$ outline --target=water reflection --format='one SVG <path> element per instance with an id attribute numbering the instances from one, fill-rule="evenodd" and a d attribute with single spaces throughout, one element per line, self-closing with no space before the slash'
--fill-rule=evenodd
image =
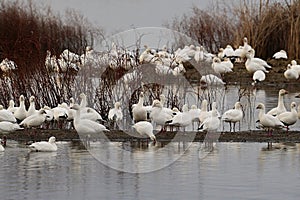
<path id="1" fill-rule="evenodd" d="M 141 146 L 128 142 L 122 143 L 118 142 L 107 144 L 106 148 L 115 145 L 125 148 L 130 148 L 130 152 L 135 152 L 129 157 L 125 156 L 123 151 L 111 151 L 106 155 L 108 159 L 118 161 L 124 165 L 131 163 L 137 168 L 145 167 L 145 153 L 150 152 L 151 156 L 147 157 L 154 168 L 158 163 L 167 161 L 175 154 L 179 154 L 183 151 L 183 155 L 176 161 L 161 169 L 150 173 L 128 173 L 115 170 L 99 162 L 86 150 L 80 148 L 78 143 L 63 142 L 58 144 L 58 151 L 53 153 L 28 153 L 28 149 L 15 147 L 6 149 L 1 159 L 0 168 L 0 185 L 1 199 L 137 199 L 254 199 L 272 199 L 276 198 L 289 199 L 296 199 L 300 194 L 298 189 L 300 185 L 300 144 L 289 143 L 275 144 L 273 150 L 266 150 L 266 143 L 217 143 L 212 151 L 203 159 L 198 159 L 198 153 L 201 143 L 195 142 L 188 144 L 178 143 Z M 163 154 L 156 149 L 161 149 L 167 145 L 171 146 L 169 154 Z M 96 144 L 92 144 L 90 148 L 94 148 Z"/>

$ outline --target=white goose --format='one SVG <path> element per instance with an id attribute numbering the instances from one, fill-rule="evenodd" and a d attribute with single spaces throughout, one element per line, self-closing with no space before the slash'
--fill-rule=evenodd
<path id="1" fill-rule="evenodd" d="M 200 131 L 217 131 L 220 125 L 220 119 L 219 119 L 217 110 L 213 109 L 215 110 L 212 110 L 211 115 L 204 120 L 200 125 L 198 129 Z"/>
<path id="2" fill-rule="evenodd" d="M 284 112 L 286 112 L 286 110 L 283 100 L 283 96 L 288 93 L 286 90 L 282 89 L 280 91 L 279 89 L 278 99 L 278 103 L 277 107 L 274 108 L 267 112 L 267 114 L 269 114 L 275 116 L 280 114 Z"/>
<path id="3" fill-rule="evenodd" d="M 14 100 L 10 100 L 9 103 L 9 108 L 8 106 L 7 110 L 14 114 L 15 110 L 16 112 L 17 107 L 15 107 L 15 103 Z"/>
<path id="4" fill-rule="evenodd" d="M 49 142 L 45 141 L 44 141 L 32 143 L 29 147 L 31 151 L 42 152 L 52 152 L 57 151 L 57 147 L 56 142 L 55 144 L 56 138 L 53 136 L 51 136 L 48 141 Z"/>
<path id="5" fill-rule="evenodd" d="M 145 106 L 143 105 L 144 101 L 144 94 L 142 91 L 139 96 L 139 100 L 138 103 L 133 105 L 132 108 L 133 119 L 135 123 L 139 121 L 147 121 L 147 110 Z"/>
<path id="6" fill-rule="evenodd" d="M 82 135 L 95 134 L 100 133 L 104 131 L 109 131 L 105 126 L 94 121 L 87 119 L 81 118 L 81 110 L 82 108 L 77 103 L 70 108 L 76 110 L 76 114 L 73 122 L 74 124 L 75 129 L 79 135 L 84 134 Z"/>
<path id="7" fill-rule="evenodd" d="M 280 51 L 275 53 L 273 56 L 273 58 L 278 59 L 287 59 L 288 57 L 287 56 L 287 52 L 284 50 L 280 50 Z"/>
<path id="8" fill-rule="evenodd" d="M 199 107 L 198 109 L 196 105 L 192 105 L 190 111 L 189 109 L 189 114 L 191 117 L 193 125 L 193 129 L 194 128 L 194 124 L 195 122 L 198 123 L 200 122 L 199 118 L 201 111 L 201 110 Z"/>
<path id="9" fill-rule="evenodd" d="M 291 111 L 287 111 L 280 114 L 276 116 L 286 127 L 288 132 L 289 129 L 289 125 L 290 126 L 296 123 L 298 118 L 298 114 L 296 109 L 296 105 L 297 106 L 295 102 L 292 102 L 290 106 L 291 106 Z"/>
<path id="10" fill-rule="evenodd" d="M 271 136 L 272 134 L 272 130 L 274 129 L 283 128 L 284 126 L 284 124 L 276 117 L 270 114 L 266 114 L 265 111 L 265 107 L 263 103 L 259 103 L 257 107 L 255 108 L 260 110 L 259 113 L 258 117 L 260 125 L 264 128 L 268 130 L 268 135 Z"/>
<path id="11" fill-rule="evenodd" d="M 21 130 L 24 129 L 20 127 L 19 124 L 6 121 L 2 121 L 1 123 L 0 121 L 0 133 L 8 133 L 13 132 L 19 130 Z"/>
<path id="12" fill-rule="evenodd" d="M 226 64 L 222 63 L 220 58 L 216 57 L 213 60 L 212 66 L 211 64 L 213 70 L 218 74 L 223 74 L 227 73 L 232 72 L 232 69 L 227 65 L 229 64 Z"/>
<path id="13" fill-rule="evenodd" d="M 299 78 L 299 74 L 297 70 L 293 68 L 292 68 L 290 64 L 288 64 L 286 71 L 284 73 L 284 77 L 288 80 L 297 80 Z"/>
<path id="14" fill-rule="evenodd" d="M 254 82 L 255 85 L 256 83 L 264 81 L 266 77 L 265 73 L 261 70 L 256 70 L 258 71 L 255 71 L 252 78 Z"/>
<path id="15" fill-rule="evenodd" d="M 138 122 L 133 125 L 133 129 L 134 127 L 135 129 L 141 136 L 146 135 L 152 140 L 155 142 L 156 142 L 156 138 L 154 134 L 153 133 L 153 127 L 151 123 L 146 121 L 140 121 Z"/>
<path id="16" fill-rule="evenodd" d="M 20 126 L 23 126 L 27 128 L 35 127 L 39 127 L 40 126 L 45 122 L 46 118 L 46 114 L 47 114 L 44 109 L 39 110 L 36 114 L 30 115 L 30 116 L 25 118 L 20 124 Z"/>
<path id="17" fill-rule="evenodd" d="M 35 108 L 35 97 L 33 96 L 31 96 L 29 100 L 30 104 L 30 105 L 26 113 L 26 117 L 30 116 L 37 113 L 38 112 Z"/>
<path id="18" fill-rule="evenodd" d="M 85 94 L 83 93 L 80 94 L 81 101 L 80 105 L 81 109 L 80 108 L 81 114 L 81 118 L 88 119 L 94 121 L 104 121 L 101 115 L 93 108 L 87 106 L 87 98 Z M 67 106 L 65 106 L 66 110 L 67 110 L 70 108 Z M 67 111 L 66 112 L 67 114 Z"/>
<path id="19" fill-rule="evenodd" d="M 208 116 L 209 116 L 207 108 L 208 104 L 207 100 L 205 98 L 201 103 L 201 111 L 199 115 L 199 120 L 201 124 Z"/>
<path id="20" fill-rule="evenodd" d="M 153 122 L 157 124 L 155 125 L 159 125 L 162 126 L 162 131 L 165 130 L 164 127 L 165 126 L 167 121 L 171 120 L 173 117 L 169 110 L 163 108 L 163 107 L 160 101 L 158 100 L 154 100 L 152 104 L 152 110 L 150 114 L 150 118 L 152 121 Z"/>
<path id="21" fill-rule="evenodd" d="M 122 120 L 123 119 L 123 115 L 121 107 L 121 103 L 119 102 L 115 102 L 114 107 L 115 108 L 110 109 L 108 115 L 108 119 L 114 121 L 116 121 L 117 122 Z"/>
<path id="22" fill-rule="evenodd" d="M 270 69 L 272 68 L 271 66 L 267 64 L 267 62 L 259 58 L 257 58 L 253 57 L 253 50 L 251 50 L 245 54 L 247 59 L 245 63 L 245 66 L 248 72 L 253 73 L 258 70 L 262 70 L 263 72 L 267 73 L 270 72 L 266 69 Z"/>
<path id="23" fill-rule="evenodd" d="M 227 111 L 223 113 L 222 118 L 222 120 L 229 123 L 230 127 L 230 131 L 231 133 L 232 124 L 233 122 L 233 132 L 235 132 L 235 126 L 236 122 L 238 122 L 243 118 L 243 114 L 242 107 L 240 102 L 236 102 L 234 108 L 234 109 L 227 110 Z"/>
<path id="24" fill-rule="evenodd" d="M 6 121 L 14 123 L 17 122 L 17 121 L 13 114 L 9 111 L 5 109 L 4 109 L 2 105 L 0 105 L 0 121 Z"/>
<path id="25" fill-rule="evenodd" d="M 188 106 L 186 103 L 182 108 L 182 112 L 177 113 L 171 120 L 167 121 L 168 125 L 171 125 L 183 127 L 189 126 L 192 122 L 192 117 L 189 112 Z"/>
<path id="26" fill-rule="evenodd" d="M 291 68 L 297 71 L 300 76 L 300 65 L 298 65 L 296 60 L 292 60 L 291 63 Z"/>
<path id="27" fill-rule="evenodd" d="M 20 95 L 19 100 L 19 108 L 18 106 L 14 113 L 15 118 L 19 121 L 21 121 L 25 119 L 26 118 L 26 114 L 27 112 L 25 106 L 25 99 L 23 95 Z"/>

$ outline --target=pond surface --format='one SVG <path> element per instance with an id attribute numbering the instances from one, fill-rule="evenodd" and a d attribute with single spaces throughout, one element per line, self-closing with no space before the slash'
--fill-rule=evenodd
<path id="1" fill-rule="evenodd" d="M 5 151 L 0 153 L 0 189 L 1 199 L 137 199 L 242 199 L 299 199 L 300 191 L 300 145 L 296 144 L 291 145 L 273 144 L 279 148 L 272 150 L 265 150 L 266 143 L 217 143 L 213 151 L 203 158 L 199 160 L 199 149 L 202 144 L 196 142 L 185 145 L 176 143 L 172 144 L 172 152 L 168 155 L 157 151 L 164 146 L 158 143 L 154 149 L 152 145 L 141 147 L 134 146 L 127 150 L 133 153 L 126 160 L 122 160 L 122 151 L 110 151 L 106 158 L 127 163 L 137 163 L 144 160 L 141 154 L 149 152 L 153 154 L 147 158 L 149 162 L 154 162 L 168 160 L 174 155 L 184 154 L 175 161 L 161 169 L 146 173 L 127 173 L 113 169 L 99 161 L 78 143 L 64 142 L 58 142 L 58 151 L 53 153 L 28 153 L 28 148 L 9 140 L 9 146 Z M 91 143 L 91 148 L 101 149 L 100 143 Z M 142 170 L 146 166 L 141 162 L 136 167 Z M 106 147 L 113 145 L 124 146 L 124 143 L 112 143 Z"/>

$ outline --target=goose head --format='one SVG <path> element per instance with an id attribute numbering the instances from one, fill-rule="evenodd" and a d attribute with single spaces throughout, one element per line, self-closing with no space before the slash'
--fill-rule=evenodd
<path id="1" fill-rule="evenodd" d="M 257 109 L 263 109 L 261 110 L 265 109 L 265 108 L 264 104 L 260 103 L 259 103 L 256 108 Z"/>
<path id="2" fill-rule="evenodd" d="M 55 143 L 56 139 L 54 136 L 52 136 L 50 137 L 48 142 L 51 143 Z"/>
<path id="3" fill-rule="evenodd" d="M 284 90 L 286 89 L 282 89 L 279 91 L 279 95 L 282 96 L 289 93 L 287 92 L 289 91 Z"/>

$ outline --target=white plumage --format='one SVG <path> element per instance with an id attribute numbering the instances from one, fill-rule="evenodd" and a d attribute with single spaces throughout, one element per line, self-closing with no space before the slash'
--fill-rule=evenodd
<path id="1" fill-rule="evenodd" d="M 34 127 L 38 127 L 43 124 L 46 119 L 46 113 L 44 109 L 42 109 L 38 111 L 38 113 L 31 115 L 30 116 L 25 118 L 20 124 L 20 126 L 23 126 L 29 128 Z"/>
<path id="2" fill-rule="evenodd" d="M 26 118 L 26 114 L 27 112 L 25 106 L 25 99 L 23 95 L 20 95 L 19 100 L 19 108 L 18 106 L 14 113 L 15 118 L 20 121 L 24 120 Z"/>
<path id="3" fill-rule="evenodd" d="M 278 59 L 287 59 L 288 57 L 287 56 L 287 52 L 284 50 L 280 50 L 280 51 L 275 53 L 273 56 L 273 58 Z"/>
<path id="4" fill-rule="evenodd" d="M 77 103 L 70 108 L 76 110 L 76 114 L 74 120 L 74 125 L 75 129 L 79 135 L 83 135 L 87 136 L 89 134 L 95 134 L 100 133 L 104 131 L 109 131 L 105 126 L 94 121 L 87 119 L 81 118 L 80 113 L 81 115 L 81 109 L 82 109 Z"/>
<path id="5" fill-rule="evenodd" d="M 254 84 L 260 82 L 264 81 L 266 77 L 265 73 L 261 70 L 256 70 L 258 71 L 255 71 L 252 78 L 253 78 Z"/>
<path id="6" fill-rule="evenodd" d="M 289 63 L 286 70 L 284 73 L 284 77 L 288 80 L 297 80 L 299 78 L 299 74 L 297 70 L 294 68 L 293 69 Z"/>
<path id="7" fill-rule="evenodd" d="M 218 116 L 217 110 L 212 110 L 211 115 L 204 120 L 200 125 L 199 129 L 197 130 L 204 131 L 217 131 L 220 125 L 220 120 Z"/>
<path id="8" fill-rule="evenodd" d="M 257 58 L 253 57 L 253 50 L 251 50 L 245 54 L 247 59 L 245 63 L 245 66 L 248 72 L 253 73 L 258 70 L 262 70 L 263 72 L 268 73 L 269 71 L 267 70 L 273 68 L 265 61 L 259 58 Z"/>
<path id="9" fill-rule="evenodd" d="M 0 121 L 0 133 L 8 133 L 19 130 L 20 130 L 24 129 L 20 127 L 19 124 L 6 121 L 2 121 L 1 123 Z"/>
<path id="10" fill-rule="evenodd" d="M 260 110 L 259 113 L 258 117 L 260 125 L 264 128 L 268 129 L 270 131 L 269 134 L 271 134 L 271 130 L 278 128 L 283 128 L 284 126 L 284 124 L 276 117 L 270 114 L 266 114 L 265 111 L 265 107 L 263 103 L 259 103 L 257 107 L 256 108 Z"/>
<path id="11" fill-rule="evenodd" d="M 147 111 L 144 105 L 143 106 L 144 100 L 144 94 L 142 91 L 139 96 L 139 100 L 137 104 L 134 104 L 132 109 L 133 119 L 135 123 L 139 121 L 147 121 Z"/>
<path id="12" fill-rule="evenodd" d="M 108 115 L 108 119 L 110 120 L 119 121 L 123 119 L 123 115 L 120 102 L 116 102 L 114 105 L 114 108 L 110 109 Z"/>
<path id="13" fill-rule="evenodd" d="M 2 121 L 6 121 L 14 123 L 17 121 L 13 114 L 11 114 L 13 113 L 5 109 L 4 110 L 2 104 L 0 107 L 0 122 Z"/>
<path id="14" fill-rule="evenodd" d="M 298 114 L 296 108 L 297 106 L 295 102 L 292 102 L 290 106 L 291 107 L 290 109 L 292 110 L 284 112 L 278 115 L 277 114 L 277 118 L 287 127 L 287 131 L 289 127 L 290 126 L 296 123 L 298 118 Z"/>
<path id="15" fill-rule="evenodd" d="M 138 133 L 143 136 L 143 135 L 147 135 L 151 140 L 156 141 L 156 138 L 154 134 L 153 133 L 153 127 L 151 123 L 146 121 L 140 121 L 136 123 L 133 126 Z"/>
<path id="16" fill-rule="evenodd" d="M 230 109 L 223 113 L 222 118 L 222 120 L 229 123 L 230 125 L 230 132 L 232 127 L 231 126 L 233 122 L 233 130 L 235 133 L 235 126 L 236 122 L 238 122 L 243 118 L 243 114 L 242 107 L 240 102 L 236 102 L 234 108 L 235 109 Z"/>
<path id="17" fill-rule="evenodd" d="M 31 144 L 29 147 L 31 151 L 48 152 L 52 152 L 57 151 L 57 147 L 56 142 L 55 144 L 56 138 L 53 136 L 49 138 L 48 142 L 46 141 L 36 142 Z"/>
<path id="18" fill-rule="evenodd" d="M 274 108 L 267 112 L 267 114 L 269 114 L 275 116 L 280 114 L 284 112 L 286 112 L 286 110 L 283 100 L 283 96 L 288 93 L 286 90 L 282 89 L 280 91 L 279 89 L 278 98 L 278 103 L 277 107 Z"/>

